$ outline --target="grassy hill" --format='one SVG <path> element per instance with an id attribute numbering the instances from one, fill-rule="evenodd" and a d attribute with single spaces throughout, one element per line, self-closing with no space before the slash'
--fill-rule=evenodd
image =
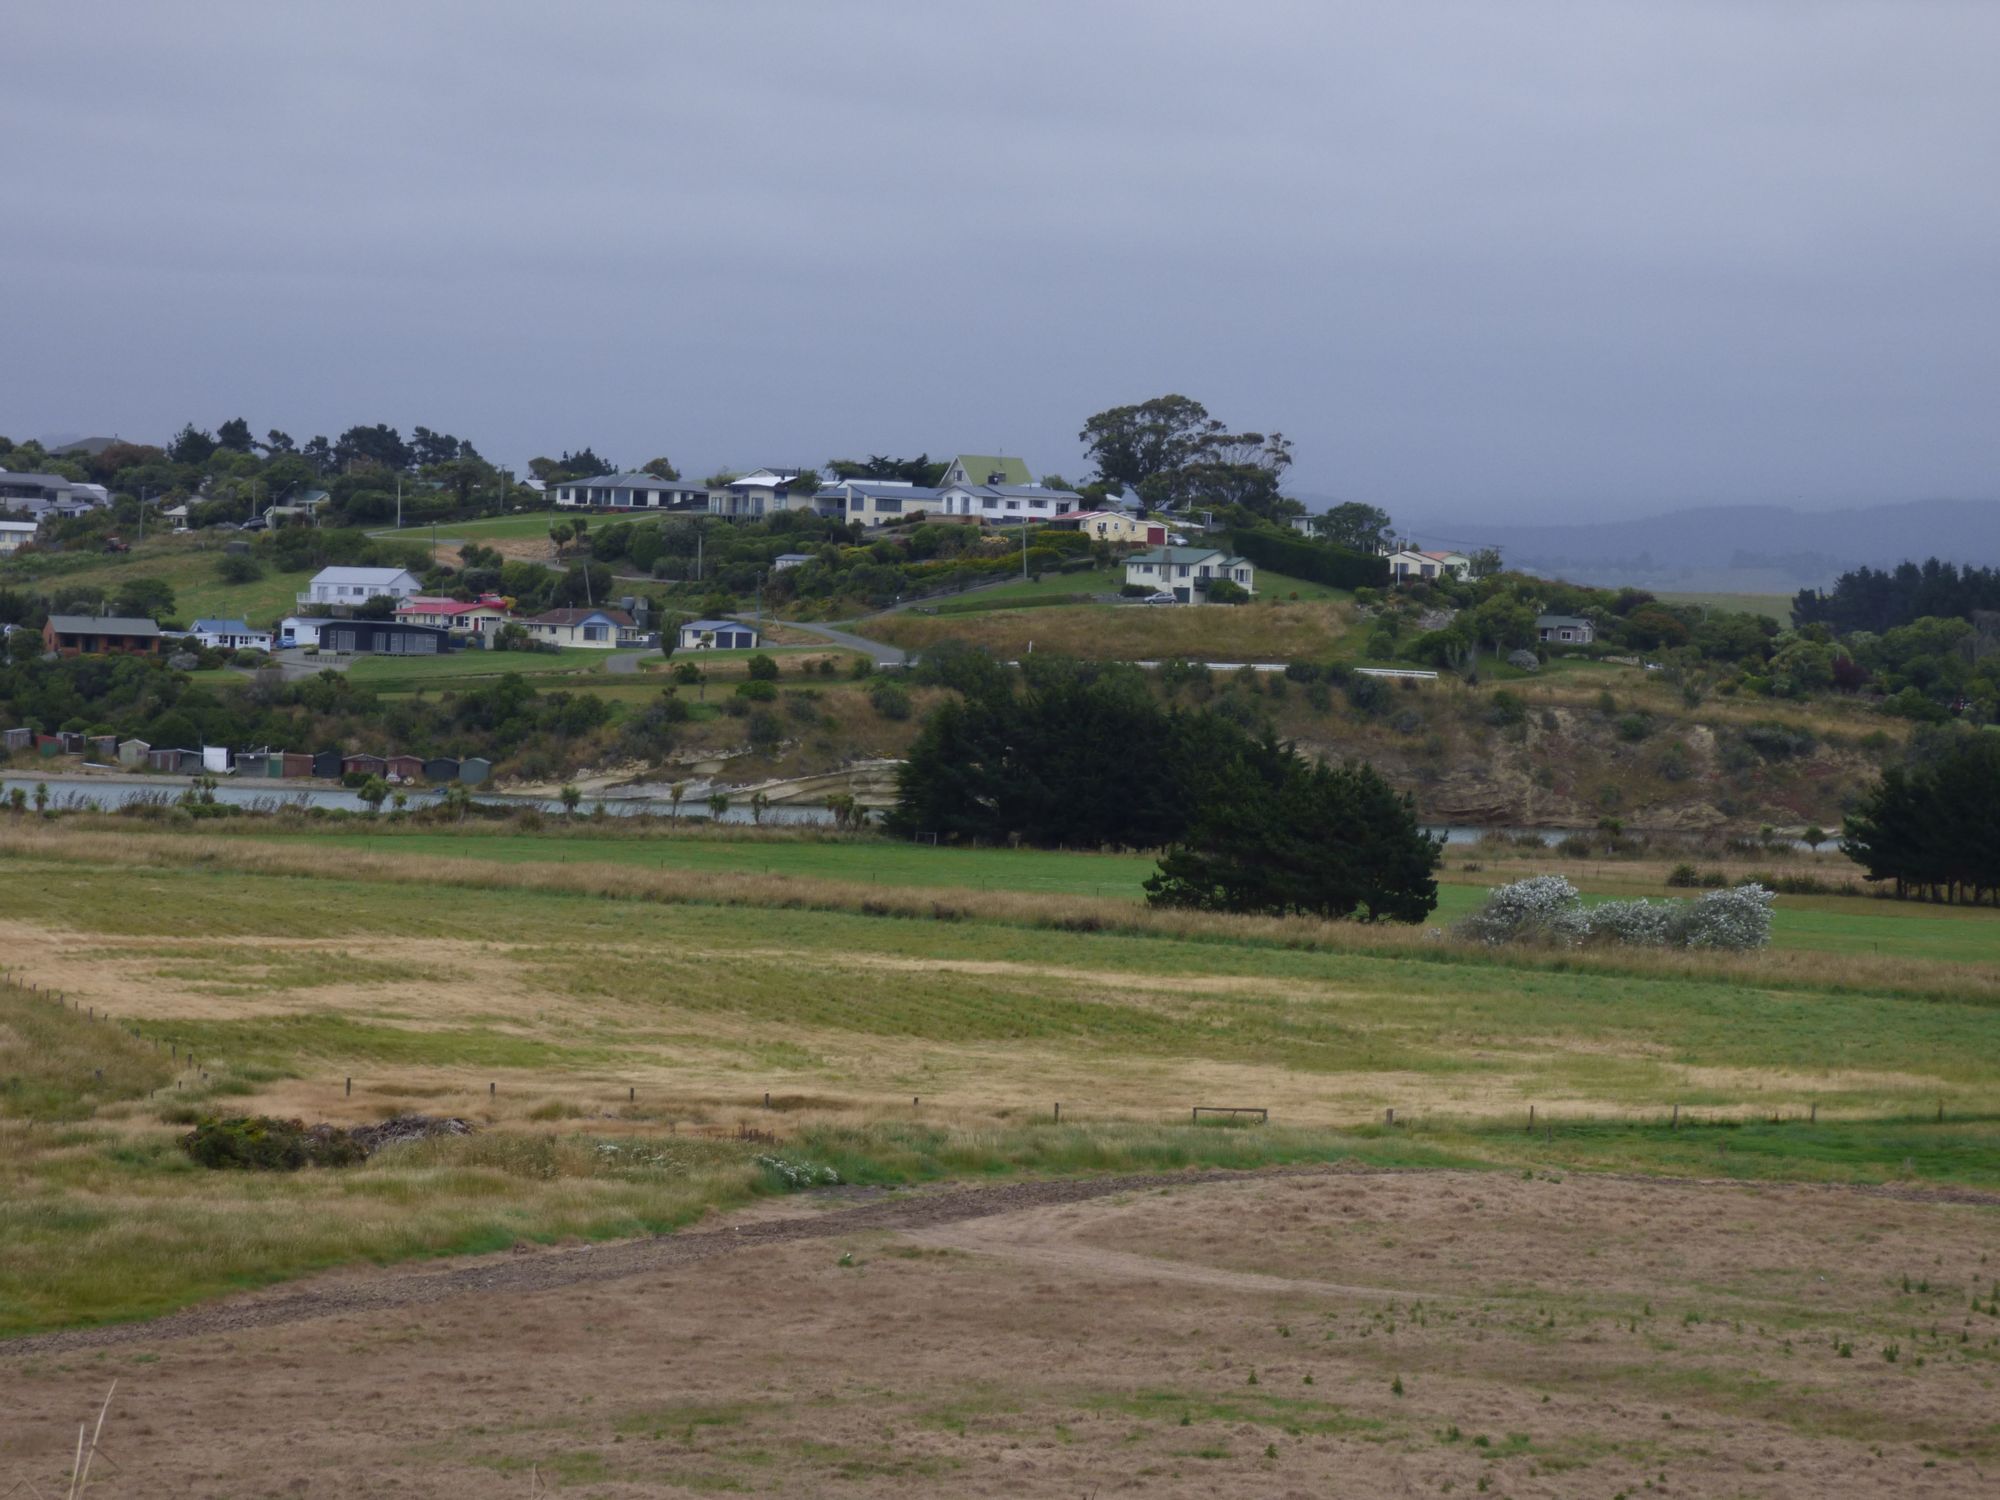
<path id="1" fill-rule="evenodd" d="M 306 587 L 309 573 L 284 574 L 266 565 L 261 578 L 242 584 L 227 583 L 220 575 L 223 543 L 222 535 L 199 534 L 149 538 L 128 554 L 110 555 L 99 553 L 32 554 L 0 560 L 0 586 L 42 594 L 57 585 L 90 585 L 112 592 L 132 578 L 162 579 L 174 589 L 176 615 L 185 622 L 200 617 L 240 618 L 265 629 L 296 609 L 295 595 Z"/>

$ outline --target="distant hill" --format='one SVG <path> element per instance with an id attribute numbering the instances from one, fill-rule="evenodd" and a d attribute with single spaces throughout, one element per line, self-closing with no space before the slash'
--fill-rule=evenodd
<path id="1" fill-rule="evenodd" d="M 1438 524 L 1435 539 L 1448 544 L 1499 545 L 1510 567 L 1597 585 L 1634 586 L 1688 592 L 1783 593 L 1829 585 L 1842 571 L 1864 564 L 1882 567 L 1933 556 L 1960 563 L 2000 564 L 2000 501 L 1930 500 L 1818 513 L 1771 505 L 1703 507 L 1623 521 L 1512 525 L 1489 518 Z M 1431 542 L 1432 528 L 1412 524 L 1418 541 Z"/>

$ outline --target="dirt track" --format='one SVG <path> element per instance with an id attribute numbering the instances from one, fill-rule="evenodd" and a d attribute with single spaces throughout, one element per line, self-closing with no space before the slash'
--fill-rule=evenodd
<path id="1" fill-rule="evenodd" d="M 919 1497 L 1161 1497 L 1482 1494 L 1519 1500 L 1649 1494 L 1931 1500 L 1993 1494 L 2000 1450 L 1991 1397 L 2000 1356 L 2000 1199 L 1990 1194 L 1483 1172 L 1332 1168 L 1238 1174 L 1195 1172 L 893 1193 L 851 1189 L 768 1200 L 714 1228 L 644 1241 L 331 1276 L 144 1323 L 0 1344 L 0 1490 L 63 1494 L 79 1422 L 94 1422 L 115 1379 L 92 1495 L 423 1497 L 565 1493 L 608 1500 L 693 1492 Z"/>
<path id="2" fill-rule="evenodd" d="M 485 1256 L 445 1269 L 415 1269 L 330 1277 L 311 1287 L 251 1294 L 142 1322 L 72 1330 L 0 1341 L 0 1357 L 73 1352 L 141 1341 L 151 1342 L 298 1323 L 342 1314 L 427 1305 L 464 1294 L 524 1294 L 643 1275 L 777 1244 L 884 1231 L 908 1232 L 1153 1189 L 1329 1175 L 1372 1177 L 1411 1175 L 1425 1170 L 1314 1166 L 1246 1172 L 1212 1171 L 1120 1175 L 905 1193 L 837 1189 L 804 1195 L 789 1202 L 821 1209 L 700 1230 L 522 1256 Z M 1788 1185 L 1761 1185 L 1758 1191 L 1884 1198 L 1903 1202 L 2000 1206 L 2000 1195 L 1957 1189 Z M 1606 1176 L 1594 1179 L 1681 1191 L 1744 1190 L 1741 1182 Z M 859 1191 L 873 1200 L 850 1209 L 823 1206 Z"/>

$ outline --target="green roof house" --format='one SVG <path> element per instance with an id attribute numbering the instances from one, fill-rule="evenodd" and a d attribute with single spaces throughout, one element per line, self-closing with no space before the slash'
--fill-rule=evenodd
<path id="1" fill-rule="evenodd" d="M 1024 461 L 1018 458 L 969 454 L 961 454 L 954 459 L 942 479 L 939 489 L 955 484 L 978 485 L 1006 485 L 1027 486 L 1034 482 Z"/>

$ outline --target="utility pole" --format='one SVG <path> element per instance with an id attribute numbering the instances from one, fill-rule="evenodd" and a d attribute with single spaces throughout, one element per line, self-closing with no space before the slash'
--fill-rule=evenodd
<path id="1" fill-rule="evenodd" d="M 1022 577 L 1024 581 L 1028 578 L 1028 564 L 1027 560 L 1028 542 L 1028 521 L 1024 515 L 1021 527 L 1022 551 Z"/>
<path id="2" fill-rule="evenodd" d="M 396 529 L 400 531 L 403 525 L 402 496 L 402 478 L 399 472 L 397 479 L 397 496 Z"/>

